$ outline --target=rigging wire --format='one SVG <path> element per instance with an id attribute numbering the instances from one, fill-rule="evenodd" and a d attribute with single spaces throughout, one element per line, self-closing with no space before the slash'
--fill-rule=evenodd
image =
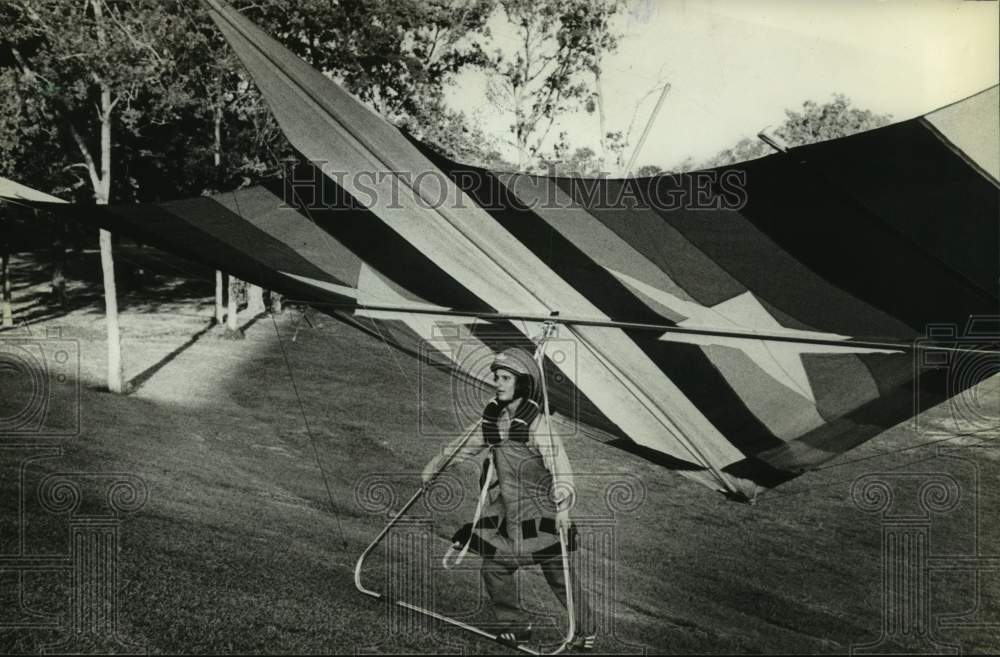
<path id="1" fill-rule="evenodd" d="M 282 355 L 297 402 L 300 414 L 305 425 L 315 459 L 321 474 L 331 507 L 331 514 L 335 519 L 341 539 L 342 546 L 346 549 L 348 544 L 340 516 L 336 509 L 327 473 L 323 465 L 312 429 L 305 411 L 304 404 L 294 377 L 286 349 L 273 313 L 267 313 L 271 319 L 278 340 Z"/>
<path id="2" fill-rule="evenodd" d="M 299 209 L 318 230 L 320 234 L 330 251 L 334 251 L 333 247 L 334 239 L 327 231 L 323 229 L 313 215 L 308 204 L 304 202 L 293 185 L 291 188 L 296 200 L 295 207 Z M 340 528 L 341 536 L 345 549 L 347 544 L 344 535 L 342 526 L 334 504 L 332 494 L 325 471 L 321 463 L 318 451 L 313 440 L 314 455 L 323 475 L 324 482 L 330 499 L 332 513 L 337 519 L 338 527 Z M 409 383 L 405 370 L 399 361 L 395 353 L 387 339 L 382 333 L 376 321 L 370 323 L 375 327 L 378 339 L 382 342 L 384 346 L 390 347 L 389 351 L 396 367 L 402 373 L 404 378 Z M 294 382 L 294 374 L 286 358 L 286 365 L 289 375 L 298 396 L 297 387 Z M 280 161 L 269 144 L 265 143 L 265 146 L 275 161 Z M 305 303 L 307 307 L 319 305 L 314 302 L 298 302 L 293 299 L 286 300 L 291 303 Z M 432 426 L 435 430 L 440 433 L 441 429 L 431 420 Z M 303 417 L 308 427 L 308 422 L 305 418 L 304 408 L 302 411 Z M 416 393 L 419 397 L 419 386 L 417 386 Z M 357 310 L 357 305 L 351 307 Z M 310 437 L 312 440 L 312 435 L 310 431 Z M 301 403 L 300 399 L 300 408 L 302 408 Z"/>
<path id="3" fill-rule="evenodd" d="M 296 199 L 295 208 L 302 211 L 309 220 L 317 229 L 332 253 L 335 240 L 319 223 L 313 216 L 308 205 L 303 200 L 293 185 L 291 190 Z M 412 383 L 406 373 L 405 369 L 397 357 L 395 348 L 389 350 L 395 366 L 402 374 L 408 385 L 414 388 L 415 393 L 419 396 L 419 387 L 418 382 Z M 377 321 L 372 321 L 371 325 L 375 328 L 374 334 L 386 347 L 391 347 L 391 342 L 382 332 Z M 291 303 L 300 303 L 309 306 L 322 306 L 331 307 L 335 312 L 340 309 L 331 304 L 324 304 L 311 301 L 304 301 L 292 299 L 286 299 Z M 369 306 L 359 303 L 346 306 L 354 310 L 360 309 L 369 311 L 381 309 L 377 306 Z M 278 160 L 273 150 L 268 143 L 266 147 L 273 157 Z M 431 421 L 434 431 L 441 432 L 441 428 Z M 365 331 L 372 335 L 373 331 Z"/>
<path id="4" fill-rule="evenodd" d="M 971 352 L 985 354 L 1000 354 L 995 350 L 959 348 L 917 343 L 905 344 L 881 342 L 839 341 L 796 338 L 791 336 L 773 335 L 765 337 L 769 341 L 780 341 L 847 346 L 872 346 L 876 348 L 908 350 L 936 350 L 956 352 Z M 763 336 L 759 334 L 689 329 L 673 326 L 624 322 L 611 322 L 581 318 L 560 317 L 555 321 L 566 324 L 615 326 L 619 328 L 714 335 L 729 337 L 740 337 L 761 340 Z M 320 460 L 317 446 L 305 412 L 303 404 L 276 320 L 270 314 L 281 348 L 283 357 L 313 449 L 332 507 L 333 498 L 326 472 Z M 997 430 L 991 429 L 958 434 L 939 440 L 894 451 L 889 454 L 899 453 L 985 432 Z M 477 319 L 486 319 L 500 314 L 469 313 L 435 310 L 428 314 L 471 316 Z M 880 457 L 888 454 L 876 454 L 871 456 L 835 464 L 813 470 L 818 471 L 828 470 Z M 551 317 L 524 315 L 516 316 L 508 315 L 503 318 L 537 321 L 551 320 Z M 411 385 L 409 378 L 394 351 L 390 348 L 395 365 Z M 416 309 L 401 307 L 382 307 L 380 308 L 397 312 L 422 312 Z M 372 322 L 385 346 L 391 345 L 376 321 Z M 357 304 L 343 307 L 356 309 L 360 306 L 367 310 L 376 310 L 381 307 Z M 318 225 L 303 203 L 299 203 L 314 224 Z M 238 214 L 243 217 L 235 191 L 233 192 Z M 780 494 L 775 492 L 774 497 L 787 497 L 798 493 Z M 973 446 L 985 444 L 995 439 L 987 439 Z M 346 539 L 340 526 L 341 537 L 346 547 Z M 326 231 L 320 230 L 326 239 L 331 239 Z M 911 464 L 905 464 L 891 469 L 897 469 Z M 341 521 L 334 512 L 339 526 Z M 929 459 L 921 459 L 913 463 L 918 463 Z"/>
<path id="5" fill-rule="evenodd" d="M 635 383 L 630 372 L 609 361 L 586 335 L 578 334 L 577 338 L 595 357 L 602 361 L 602 365 L 625 386 L 630 393 L 675 436 L 699 463 L 710 469 L 721 485 L 735 494 L 730 478 L 725 476 L 710 458 L 704 454 L 697 443 L 692 443 L 686 435 L 672 426 L 669 416 L 657 400 L 653 399 Z M 427 207 L 435 208 L 439 217 L 472 247 L 490 261 L 528 296 L 538 302 L 540 306 L 552 312 L 550 306 L 533 287 L 527 284 L 510 270 L 513 263 L 499 262 L 481 241 L 476 239 L 460 226 L 449 213 L 445 213 L 426 196 L 426 192 L 410 182 L 407 186 L 417 206 L 430 203 Z M 351 147 L 367 153 L 369 162 L 387 171 L 397 170 L 386 158 L 387 153 L 380 145 L 377 138 L 340 121 L 336 121 L 341 129 L 342 135 Z M 247 35 L 245 28 L 237 25 L 229 18 L 222 16 L 234 30 L 240 33 L 263 59 L 280 68 L 280 63 L 275 60 L 274 55 L 263 48 Z M 304 85 L 297 85 L 298 91 L 311 102 L 330 115 L 329 102 L 319 92 Z M 383 118 L 386 126 L 392 126 Z"/>
<path id="6" fill-rule="evenodd" d="M 389 353 L 393 361 L 394 366 L 399 370 L 407 384 L 414 392 L 419 400 L 420 390 L 419 381 L 414 382 L 407 374 L 406 370 L 400 361 L 396 352 L 388 338 L 382 331 L 378 321 L 371 321 L 371 325 L 374 327 L 375 331 L 366 330 L 366 332 L 378 338 Z M 300 210 L 319 231 L 320 234 L 330 251 L 334 251 L 333 247 L 334 239 L 327 231 L 323 229 L 313 215 L 308 204 L 306 204 L 298 193 L 294 186 L 292 186 L 292 192 L 295 196 L 296 203 L 295 204 L 296 208 Z M 431 427 L 437 434 L 444 435 L 444 431 L 434 420 L 429 414 L 427 417 Z M 326 487 L 331 500 L 331 506 L 333 506 L 333 500 L 325 471 L 323 475 Z M 266 147 L 277 162 L 279 160 L 270 145 L 266 143 Z M 289 375 L 294 387 L 294 375 L 286 360 L 286 367 L 288 367 Z M 322 472 L 322 465 L 319 460 L 319 456 L 314 443 L 313 444 L 317 462 Z M 352 309 L 357 310 L 359 306 L 363 309 L 367 310 L 371 309 L 360 304 L 351 306 Z M 314 306 L 321 305 L 314 302 L 299 302 Z M 289 302 L 296 303 L 295 299 L 288 299 Z M 476 319 L 473 327 L 478 323 L 479 319 Z M 338 526 L 340 526 L 340 521 L 338 516 Z M 343 539 L 343 531 L 341 527 L 341 533 Z M 305 420 L 305 414 L 303 409 L 303 416 Z M 296 394 L 298 394 L 296 385 Z M 311 432 L 309 437 L 312 438 Z M 334 510 L 334 515 L 337 515 Z"/>
<path id="7" fill-rule="evenodd" d="M 319 469 L 330 504 L 331 514 L 334 518 L 340 535 L 342 546 L 346 549 L 348 545 L 341 518 L 337 510 L 328 475 L 320 457 L 315 437 L 306 412 L 304 403 L 300 394 L 280 331 L 273 313 L 267 312 L 272 322 L 293 391 L 297 401 L 298 408 L 308 435 L 316 463 Z M 237 193 L 235 189 L 232 193 L 237 213 L 242 219 L 246 220 L 242 212 Z"/>
<path id="8" fill-rule="evenodd" d="M 340 515 L 336 511 L 336 507 L 329 481 L 328 475 L 320 459 L 315 437 L 308 419 L 304 404 L 293 374 L 288 355 L 273 313 L 269 312 L 282 355 L 297 402 L 298 408 L 306 429 L 317 465 L 321 475 L 331 508 L 331 514 L 335 519 L 343 546 L 347 548 L 347 541 Z M 199 24 L 195 19 L 190 7 L 187 3 L 180 3 L 193 27 L 197 29 Z M 238 190 L 233 190 L 232 194 L 237 214 L 246 221 L 239 202 Z"/>

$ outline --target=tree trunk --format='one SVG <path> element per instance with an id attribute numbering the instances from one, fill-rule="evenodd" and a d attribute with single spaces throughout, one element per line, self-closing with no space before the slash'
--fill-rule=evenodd
<path id="1" fill-rule="evenodd" d="M 227 320 L 227 329 L 234 331 L 238 328 L 237 309 L 238 279 L 229 274 L 228 281 L 228 293 Z"/>
<path id="2" fill-rule="evenodd" d="M 213 126 L 214 142 L 213 149 L 214 163 L 217 173 L 221 165 L 221 126 L 223 118 L 223 109 L 221 104 L 217 104 L 214 109 Z M 216 186 L 220 183 L 221 176 L 217 175 Z"/>
<path id="3" fill-rule="evenodd" d="M 527 136 L 525 133 L 526 128 L 523 124 L 523 105 L 524 101 L 521 89 L 518 87 L 514 89 L 515 107 L 515 134 L 517 150 L 517 167 L 519 172 L 524 172 L 527 162 Z"/>
<path id="4" fill-rule="evenodd" d="M 220 270 L 215 270 L 215 321 L 217 325 L 222 325 L 224 321 L 224 296 L 223 275 Z"/>
<path id="5" fill-rule="evenodd" d="M 599 60 L 594 70 L 595 78 L 596 101 L 598 113 L 600 136 L 601 162 L 601 172 L 608 170 L 607 133 L 601 70 Z M 616 170 L 622 165 L 616 162 Z"/>
<path id="6" fill-rule="evenodd" d="M 0 282 L 2 282 L 2 327 L 8 328 L 13 326 L 12 313 L 12 302 L 10 272 L 9 268 L 10 252 L 10 243 L 8 237 L 8 228 L 5 216 L 0 219 L 0 250 L 2 250 L 2 256 L 0 256 Z"/>
<path id="7" fill-rule="evenodd" d="M 221 104 L 216 104 L 213 118 L 213 132 L 214 136 L 213 151 L 213 161 L 216 173 L 216 180 L 215 184 L 217 189 L 221 181 L 221 176 L 219 173 L 221 165 L 221 125 L 223 118 L 223 113 Z M 215 270 L 215 320 L 217 325 L 222 325 L 224 318 L 224 310 L 223 273 L 219 270 Z M 235 316 L 235 309 L 231 312 Z M 229 298 L 232 299 L 232 293 Z"/>
<path id="8" fill-rule="evenodd" d="M 111 233 L 100 228 L 100 246 L 106 310 L 106 318 L 108 342 L 108 389 L 114 393 L 122 393 L 124 389 L 123 380 L 123 371 L 117 301 Z"/>
<path id="9" fill-rule="evenodd" d="M 117 300 L 111 233 L 101 228 L 99 233 L 101 260 L 104 290 L 108 347 L 108 390 L 118 394 L 124 392 L 124 382 Z M 112 113 L 114 107 L 109 86 L 102 81 L 98 114 L 100 121 L 100 173 L 96 169 L 96 164 L 81 135 L 72 129 L 73 134 L 87 162 L 95 193 L 95 199 L 98 205 L 107 205 L 110 198 L 111 175 Z M 91 4 L 94 14 L 98 42 L 103 48 L 106 42 L 103 24 L 103 1 L 92 0 Z"/>
<path id="10" fill-rule="evenodd" d="M 244 336 L 238 325 L 237 310 L 237 296 L 239 292 L 239 280 L 229 274 L 227 318 L 227 326 L 224 337 L 228 339 L 242 339 Z"/>
<path id="11" fill-rule="evenodd" d="M 53 264 L 50 292 L 54 300 L 64 309 L 67 305 L 66 287 L 65 276 L 66 248 L 65 242 L 66 228 L 65 221 L 61 218 L 55 216 L 56 226 L 56 235 L 53 246 Z"/>
<path id="12" fill-rule="evenodd" d="M 100 228 L 100 248 L 105 301 L 108 345 L 108 388 L 111 392 L 121 394 L 124 390 L 123 368 L 114 262 L 113 258 L 111 233 Z M 101 184 L 97 194 L 97 203 L 101 205 L 108 204 L 110 194 L 111 140 L 110 91 L 106 89 L 102 93 L 102 107 L 107 108 L 102 118 L 101 137 L 101 159 L 102 163 Z"/>
<path id="13" fill-rule="evenodd" d="M 247 313 L 249 317 L 254 317 L 265 311 L 265 307 L 262 288 L 256 285 L 248 284 L 247 291 Z"/>

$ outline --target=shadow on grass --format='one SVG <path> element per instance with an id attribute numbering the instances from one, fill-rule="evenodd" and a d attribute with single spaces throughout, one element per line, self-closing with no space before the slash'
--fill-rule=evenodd
<path id="1" fill-rule="evenodd" d="M 96 293 L 90 290 L 77 290 L 74 294 L 61 303 L 49 292 L 37 292 L 29 296 L 27 305 L 20 305 L 14 313 L 16 324 L 31 324 L 59 318 L 79 310 L 90 309 L 93 313 L 102 310 L 97 306 L 103 302 L 103 294 Z"/>
<path id="2" fill-rule="evenodd" d="M 115 246 L 116 278 L 120 311 L 125 312 L 157 312 L 165 306 L 201 301 L 214 292 L 213 271 L 153 248 L 123 244 Z M 51 265 L 38 259 L 35 254 L 20 254 L 23 262 L 13 268 L 15 312 L 14 321 L 19 326 L 61 318 L 75 311 L 104 312 L 103 278 L 99 252 L 91 250 L 65 254 L 64 274 L 66 285 L 66 296 L 61 299 L 49 289 Z"/>
<path id="3" fill-rule="evenodd" d="M 219 326 L 213 318 L 208 321 L 205 327 L 195 333 L 185 342 L 176 348 L 159 361 L 134 377 L 126 383 L 126 388 L 130 394 L 136 392 L 158 372 L 195 344 L 205 335 L 216 328 L 224 328 L 224 324 Z M 270 317 L 266 311 L 253 317 L 239 327 L 239 332 L 244 332 L 264 317 Z"/>
<path id="4" fill-rule="evenodd" d="M 194 334 L 184 343 L 169 353 L 165 357 L 130 380 L 127 384 L 127 388 L 131 394 L 137 391 L 158 372 L 167 365 L 192 346 L 203 336 L 216 326 L 215 322 L 213 317 L 205 327 Z"/>

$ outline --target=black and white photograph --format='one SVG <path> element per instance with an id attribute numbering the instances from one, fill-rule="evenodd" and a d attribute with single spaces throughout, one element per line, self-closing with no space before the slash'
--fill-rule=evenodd
<path id="1" fill-rule="evenodd" d="M 1000 2 L 994 0 L 0 0 L 0 652 L 7 654 L 993 654 L 1000 648 Z"/>

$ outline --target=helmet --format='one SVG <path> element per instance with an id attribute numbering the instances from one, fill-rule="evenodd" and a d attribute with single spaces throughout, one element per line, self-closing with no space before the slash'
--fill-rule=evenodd
<path id="1" fill-rule="evenodd" d="M 499 353 L 495 357 L 490 367 L 491 372 L 495 372 L 498 369 L 505 369 L 517 375 L 525 375 L 529 376 L 533 379 L 537 380 L 538 376 L 538 368 L 534 358 L 524 349 L 517 347 L 510 347 Z"/>
<path id="2" fill-rule="evenodd" d="M 496 355 L 489 368 L 493 372 L 499 369 L 504 369 L 511 372 L 517 376 L 519 384 L 518 393 L 529 398 L 535 396 L 540 387 L 540 373 L 536 361 L 528 351 L 518 347 L 510 347 Z"/>

